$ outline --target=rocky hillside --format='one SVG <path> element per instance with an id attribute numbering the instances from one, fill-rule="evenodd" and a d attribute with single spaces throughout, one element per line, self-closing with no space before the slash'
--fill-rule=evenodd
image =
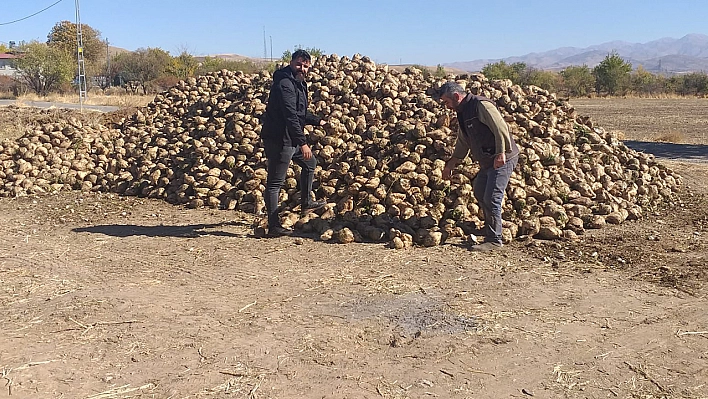
<path id="1" fill-rule="evenodd" d="M 614 41 L 583 48 L 565 47 L 538 53 L 532 53 L 520 56 L 507 57 L 502 59 L 483 59 L 450 63 L 444 65 L 468 71 L 480 71 L 485 65 L 503 60 L 508 63 L 522 62 L 531 67 L 544 70 L 561 70 L 569 66 L 574 66 L 586 65 L 591 68 L 597 65 L 609 54 L 614 51 L 636 68 L 641 65 L 645 70 L 654 73 L 674 73 L 697 72 L 708 70 L 708 36 L 700 34 L 689 34 L 679 39 L 665 38 L 645 43 L 631 43 L 620 41 Z"/>

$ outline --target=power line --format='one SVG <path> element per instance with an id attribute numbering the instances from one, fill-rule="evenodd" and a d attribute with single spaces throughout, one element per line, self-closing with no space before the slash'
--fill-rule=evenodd
<path id="1" fill-rule="evenodd" d="M 64 0 L 59 0 L 47 7 L 37 12 L 25 17 L 12 21 L 8 22 L 0 23 L 0 26 L 5 25 L 7 25 L 19 22 L 28 19 L 41 13 L 49 9 Z"/>

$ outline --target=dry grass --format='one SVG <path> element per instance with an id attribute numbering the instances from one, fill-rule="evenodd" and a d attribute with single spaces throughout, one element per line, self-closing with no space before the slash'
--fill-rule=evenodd
<path id="1" fill-rule="evenodd" d="M 578 99 L 583 100 L 587 99 L 600 100 L 620 100 L 643 99 L 676 99 L 680 100 L 685 99 L 708 98 L 705 96 L 702 97 L 681 95 L 674 93 L 657 93 L 653 94 L 649 93 L 643 93 L 629 94 L 621 96 L 616 96 L 598 95 L 594 93 L 588 94 L 590 95 L 579 97 L 571 97 L 569 101 L 573 102 Z"/>
<path id="2" fill-rule="evenodd" d="M 654 136 L 653 141 L 669 143 L 681 144 L 686 142 L 686 137 L 684 133 L 680 131 L 669 130 L 668 132 L 664 133 L 658 134 Z"/>
<path id="3" fill-rule="evenodd" d="M 0 99 L 5 100 L 10 99 L 15 99 L 15 97 L 13 93 L 9 91 L 1 91 L 0 89 Z"/>
<path id="4" fill-rule="evenodd" d="M 110 95 L 89 93 L 84 104 L 92 105 L 109 106 L 116 106 L 121 108 L 138 107 L 145 106 L 154 99 L 154 95 L 144 95 L 124 94 Z M 35 101 L 41 101 L 63 103 L 79 103 L 79 99 L 78 95 L 71 95 L 51 94 L 47 96 L 39 96 L 35 94 L 29 94 L 21 96 L 16 99 L 19 104 Z"/>

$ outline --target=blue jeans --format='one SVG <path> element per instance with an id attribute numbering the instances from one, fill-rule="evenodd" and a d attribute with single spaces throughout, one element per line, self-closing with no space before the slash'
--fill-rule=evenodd
<path id="1" fill-rule="evenodd" d="M 278 207 L 280 190 L 285 180 L 291 160 L 298 164 L 302 169 L 300 176 L 301 204 L 307 204 L 310 199 L 314 177 L 315 168 L 317 164 L 316 158 L 313 156 L 309 160 L 305 160 L 300 147 L 295 147 L 285 146 L 280 142 L 275 142 L 264 140 L 264 147 L 267 160 L 267 180 L 264 196 L 268 219 L 268 224 L 269 228 L 280 226 Z"/>
<path id="2" fill-rule="evenodd" d="M 500 169 L 495 169 L 494 166 L 481 169 L 474 180 L 473 185 L 473 189 L 474 195 L 483 211 L 484 215 L 485 229 L 485 242 L 502 243 L 502 208 L 504 195 L 512 173 L 518 161 L 518 157 L 510 158 Z"/>

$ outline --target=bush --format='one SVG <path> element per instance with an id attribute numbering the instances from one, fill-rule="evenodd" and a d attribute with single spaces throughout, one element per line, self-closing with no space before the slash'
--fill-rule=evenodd
<path id="1" fill-rule="evenodd" d="M 8 76 L 0 76 L 0 98 L 12 98 L 18 95 L 18 83 L 12 78 Z"/>
<path id="2" fill-rule="evenodd" d="M 151 93 L 158 93 L 169 89 L 177 84 L 181 80 L 175 76 L 171 75 L 165 75 L 149 81 L 146 85 L 146 92 Z"/>
<path id="3" fill-rule="evenodd" d="M 103 94 L 104 94 L 108 96 L 112 96 L 125 94 L 126 90 L 123 88 L 119 86 L 111 86 L 111 87 L 104 89 Z"/>

